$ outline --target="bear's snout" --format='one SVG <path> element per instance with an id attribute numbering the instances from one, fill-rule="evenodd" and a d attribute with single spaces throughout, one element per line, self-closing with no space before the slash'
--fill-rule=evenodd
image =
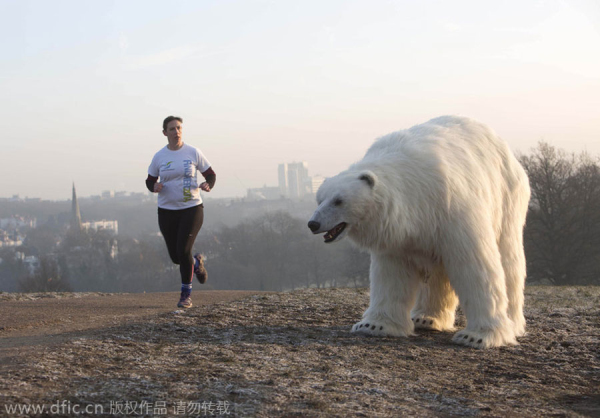
<path id="1" fill-rule="evenodd" d="M 308 224 L 308 228 L 314 233 L 320 229 L 320 223 L 315 221 L 309 221 Z"/>

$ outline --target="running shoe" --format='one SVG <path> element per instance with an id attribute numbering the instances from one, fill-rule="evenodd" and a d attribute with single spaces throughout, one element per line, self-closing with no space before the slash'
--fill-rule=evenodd
<path id="1" fill-rule="evenodd" d="M 208 278 L 207 272 L 204 266 L 203 258 L 201 254 L 195 254 L 194 257 L 194 273 L 196 277 L 201 284 L 204 284 L 207 280 L 207 276 Z"/>
<path id="2" fill-rule="evenodd" d="M 191 294 L 187 292 L 181 292 L 181 296 L 179 301 L 177 305 L 180 308 L 190 308 L 194 305 L 192 305 Z"/>

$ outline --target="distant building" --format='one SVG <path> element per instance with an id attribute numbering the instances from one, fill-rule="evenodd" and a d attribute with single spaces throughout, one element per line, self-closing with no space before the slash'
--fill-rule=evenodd
<path id="1" fill-rule="evenodd" d="M 312 192 L 312 181 L 308 174 L 308 162 L 295 162 L 293 163 L 287 163 L 279 164 L 278 171 L 278 175 L 280 195 L 283 196 L 295 199 L 299 199 Z"/>
<path id="2" fill-rule="evenodd" d="M 280 193 L 280 195 L 285 197 L 289 197 L 288 190 L 288 164 L 284 163 L 283 164 L 279 164 L 278 169 L 278 181 Z"/>
<path id="3" fill-rule="evenodd" d="M 283 163 L 278 165 L 278 187 L 267 187 L 266 184 L 263 188 L 247 189 L 247 198 L 252 201 L 261 200 L 272 200 L 284 198 L 289 198 L 297 200 L 316 193 L 316 192 L 325 179 L 320 176 L 310 177 L 308 174 L 308 162 L 294 162 L 292 163 Z"/>
<path id="4" fill-rule="evenodd" d="M 36 218 L 32 218 L 15 215 L 9 218 L 4 218 L 0 219 L 0 229 L 7 230 L 16 230 L 20 228 L 35 228 L 37 222 Z"/>
<path id="5" fill-rule="evenodd" d="M 23 243 L 24 232 L 28 229 L 36 227 L 36 218 L 13 215 L 12 217 L 0 219 L 0 248 L 11 247 L 20 247 Z"/>
<path id="6" fill-rule="evenodd" d="M 23 243 L 23 238 L 15 232 L 9 233 L 4 230 L 0 230 L 0 248 L 11 247 L 20 247 Z"/>
<path id="7" fill-rule="evenodd" d="M 74 183 L 73 182 L 72 191 L 72 209 L 70 226 L 72 229 L 81 230 L 82 226 L 81 216 Z"/>
<path id="8" fill-rule="evenodd" d="M 95 231 L 102 230 L 106 230 L 111 232 L 118 236 L 118 221 L 114 220 L 112 221 L 104 220 L 99 221 L 93 221 L 82 223 L 82 228 L 86 230 L 91 230 Z"/>
<path id="9" fill-rule="evenodd" d="M 309 189 L 311 194 L 316 194 L 319 188 L 323 183 L 325 180 L 325 178 L 321 176 L 314 176 L 310 178 L 310 185 Z"/>
<path id="10" fill-rule="evenodd" d="M 303 197 L 308 191 L 309 178 L 308 173 L 308 164 L 305 162 L 298 163 L 294 163 L 288 164 L 288 187 L 289 197 L 298 199 Z"/>
<path id="11" fill-rule="evenodd" d="M 90 231 L 89 230 L 97 231 L 100 230 L 106 230 L 111 232 L 115 235 L 118 235 L 118 221 L 114 220 L 106 220 L 83 222 L 82 221 L 74 183 L 73 184 L 73 190 L 71 222 L 71 229 Z M 114 196 L 114 192 L 103 192 L 103 196 Z"/>

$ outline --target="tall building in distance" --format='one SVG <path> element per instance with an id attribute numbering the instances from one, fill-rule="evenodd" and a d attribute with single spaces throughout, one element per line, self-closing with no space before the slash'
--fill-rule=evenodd
<path id="1" fill-rule="evenodd" d="M 82 223 L 79 205 L 78 202 L 74 183 L 73 181 L 72 192 L 72 208 L 71 221 L 70 223 L 71 229 L 82 230 Z"/>
<path id="2" fill-rule="evenodd" d="M 104 230 L 108 231 L 115 235 L 118 235 L 118 220 L 102 220 L 98 221 L 82 222 L 79 204 L 74 183 L 73 182 L 72 197 L 72 211 L 70 224 L 71 230 L 83 231 L 83 230 L 87 231 L 94 230 L 92 231 Z"/>
<path id="3" fill-rule="evenodd" d="M 325 178 L 321 176 L 314 176 L 310 178 L 310 193 L 312 194 L 316 194 L 319 188 L 323 183 L 325 180 Z"/>
<path id="4" fill-rule="evenodd" d="M 291 163 L 282 163 L 278 165 L 278 187 L 269 187 L 265 186 L 261 188 L 247 189 L 247 198 L 252 201 L 263 200 L 274 200 L 283 198 L 296 199 L 302 199 L 307 196 L 314 195 L 325 179 L 320 176 L 309 177 L 308 172 L 308 162 L 295 162 Z"/>
<path id="5" fill-rule="evenodd" d="M 305 196 L 309 190 L 308 189 L 309 178 L 308 173 L 308 164 L 305 162 L 301 162 L 297 163 L 292 163 L 288 164 L 288 183 L 287 188 L 289 197 L 292 198 L 297 199 L 301 198 Z"/>
<path id="6" fill-rule="evenodd" d="M 314 194 L 324 180 L 324 178 L 320 176 L 310 177 L 308 173 L 308 162 L 295 162 L 293 163 L 287 163 L 279 164 L 278 171 L 279 187 L 281 195 L 287 197 L 294 199 L 300 199 L 307 195 Z"/>
<path id="7" fill-rule="evenodd" d="M 284 197 L 288 197 L 288 164 L 284 163 L 283 164 L 279 164 L 278 171 L 278 181 L 280 196 Z"/>

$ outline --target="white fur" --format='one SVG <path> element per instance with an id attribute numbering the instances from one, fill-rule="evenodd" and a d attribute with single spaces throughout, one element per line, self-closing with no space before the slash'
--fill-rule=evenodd
<path id="1" fill-rule="evenodd" d="M 345 221 L 348 225 L 339 239 L 346 235 L 371 253 L 370 284 L 370 305 L 353 331 L 376 335 L 409 336 L 416 327 L 451 331 L 458 299 L 467 318 L 467 327 L 452 338 L 457 343 L 482 348 L 516 344 L 516 338 L 526 333 L 523 313 L 525 266 L 522 235 L 530 194 L 527 176 L 505 142 L 486 126 L 468 118 L 443 116 L 417 126 L 381 137 L 370 147 L 363 159 L 338 175 L 326 180 L 317 193 L 318 207 L 311 218 L 313 232 L 322 233 Z"/>

